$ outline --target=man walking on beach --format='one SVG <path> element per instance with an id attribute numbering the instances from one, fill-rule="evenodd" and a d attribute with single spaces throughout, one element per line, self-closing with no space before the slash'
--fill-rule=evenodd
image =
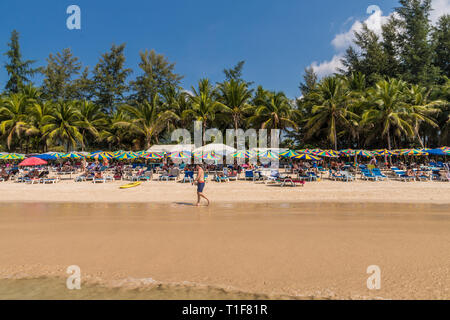
<path id="1" fill-rule="evenodd" d="M 210 202 L 208 198 L 203 194 L 203 190 L 205 186 L 204 170 L 200 164 L 197 164 L 196 168 L 198 171 L 197 177 L 196 178 L 193 182 L 194 184 L 194 181 L 197 185 L 197 202 L 196 206 L 199 206 L 201 198 L 202 198 L 206 199 L 208 203 L 207 205 L 209 206 Z"/>

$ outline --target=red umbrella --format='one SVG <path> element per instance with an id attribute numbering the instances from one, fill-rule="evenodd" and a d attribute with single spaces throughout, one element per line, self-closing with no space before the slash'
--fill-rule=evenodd
<path id="1" fill-rule="evenodd" d="M 33 157 L 26 159 L 19 164 L 19 166 L 32 166 L 43 165 L 47 164 L 47 161 L 43 160 L 39 158 Z"/>

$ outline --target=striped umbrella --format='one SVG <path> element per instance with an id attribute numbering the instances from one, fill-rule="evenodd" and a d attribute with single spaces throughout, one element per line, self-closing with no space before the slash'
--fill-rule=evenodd
<path id="1" fill-rule="evenodd" d="M 311 153 L 315 155 L 324 151 L 325 150 L 323 150 L 319 148 L 315 148 L 317 149 L 313 149 L 312 148 Z"/>
<path id="2" fill-rule="evenodd" d="M 321 159 L 321 158 L 314 155 L 308 154 L 301 154 L 299 155 L 294 157 L 291 159 L 307 160 L 316 161 L 320 161 Z"/>
<path id="3" fill-rule="evenodd" d="M 65 155 L 65 153 L 59 152 L 49 152 L 45 154 L 47 154 L 53 156 L 57 158 L 60 158 Z"/>
<path id="4" fill-rule="evenodd" d="M 244 159 L 254 158 L 256 156 L 255 153 L 247 150 L 248 151 L 239 151 L 233 154 L 232 156 L 235 158 L 246 158 Z"/>
<path id="5" fill-rule="evenodd" d="M 372 157 L 374 156 L 374 153 L 370 152 L 372 151 L 362 150 L 355 150 L 355 156 Z"/>
<path id="6" fill-rule="evenodd" d="M 291 158 L 299 155 L 299 153 L 295 151 L 291 150 L 290 150 L 280 153 L 280 156 L 288 158 Z"/>
<path id="7" fill-rule="evenodd" d="M 381 156 L 389 156 L 394 155 L 394 152 L 386 149 L 380 149 L 379 150 L 375 150 L 372 152 L 376 155 Z"/>
<path id="8" fill-rule="evenodd" d="M 118 152 L 114 155 L 114 159 L 121 160 L 130 160 L 135 159 L 139 157 L 138 154 L 135 153 L 130 151 L 129 152 L 121 151 L 119 152 Z"/>
<path id="9" fill-rule="evenodd" d="M 172 158 L 181 159 L 190 159 L 192 157 L 192 153 L 190 152 L 182 151 L 179 151 L 175 152 L 169 153 L 168 157 Z"/>
<path id="10" fill-rule="evenodd" d="M 401 152 L 400 151 L 400 155 L 411 156 L 421 156 L 428 155 L 428 153 L 422 151 L 417 149 L 408 149 Z"/>
<path id="11" fill-rule="evenodd" d="M 355 154 L 355 150 L 351 149 L 342 149 L 344 150 L 340 150 L 339 153 L 342 156 L 354 156 Z"/>
<path id="12" fill-rule="evenodd" d="M 87 156 L 90 158 L 100 160 L 107 159 L 111 159 L 114 157 L 114 153 L 110 152 L 99 151 L 91 153 Z"/>
<path id="13" fill-rule="evenodd" d="M 316 156 L 325 157 L 331 157 L 329 158 L 333 157 L 335 158 L 339 156 L 339 155 L 336 151 L 332 150 L 326 150 L 321 152 L 315 153 Z"/>
<path id="14" fill-rule="evenodd" d="M 268 150 L 266 151 L 257 153 L 260 158 L 271 159 L 279 159 L 279 154 L 270 150 Z"/>
<path id="15" fill-rule="evenodd" d="M 207 160 L 220 160 L 221 158 L 221 156 L 216 154 L 214 151 L 210 151 L 212 152 L 203 153 L 202 158 L 202 159 Z"/>
<path id="16" fill-rule="evenodd" d="M 4 154 L 0 155 L 0 159 L 5 160 L 21 160 L 25 159 L 25 156 L 20 154 L 13 153 L 11 154 Z"/>
<path id="17" fill-rule="evenodd" d="M 66 159 L 79 159 L 84 158 L 84 156 L 80 154 L 75 152 L 72 152 L 70 153 L 65 154 L 59 158 Z"/>
<path id="18" fill-rule="evenodd" d="M 300 149 L 302 150 L 298 150 L 296 151 L 300 154 L 313 154 L 312 150 L 310 149 Z"/>
<path id="19" fill-rule="evenodd" d="M 140 156 L 138 152 L 138 155 L 142 158 L 148 159 L 152 160 L 161 159 L 164 157 L 162 153 L 152 152 L 141 152 Z"/>

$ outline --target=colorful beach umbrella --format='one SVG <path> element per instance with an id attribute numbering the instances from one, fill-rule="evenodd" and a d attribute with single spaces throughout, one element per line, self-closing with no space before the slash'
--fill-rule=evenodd
<path id="1" fill-rule="evenodd" d="M 321 159 L 320 157 L 310 154 L 301 154 L 299 155 L 294 157 L 291 159 L 307 160 L 316 161 L 320 161 Z"/>
<path id="2" fill-rule="evenodd" d="M 247 159 L 256 157 L 256 154 L 253 152 L 246 150 L 248 151 L 239 151 L 233 154 L 232 156 L 235 158 L 242 158 Z"/>
<path id="3" fill-rule="evenodd" d="M 202 159 L 207 160 L 220 160 L 221 158 L 221 156 L 217 154 L 213 151 L 211 152 L 203 153 L 202 158 Z"/>
<path id="4" fill-rule="evenodd" d="M 280 156 L 287 158 L 291 158 L 299 155 L 299 153 L 295 151 L 291 150 L 290 150 L 280 153 Z"/>
<path id="5" fill-rule="evenodd" d="M 20 163 L 19 162 L 19 166 L 32 166 L 43 165 L 47 164 L 47 161 L 44 160 L 39 158 L 33 157 L 31 157 L 26 159 Z"/>
<path id="6" fill-rule="evenodd" d="M 25 158 L 25 156 L 20 154 L 12 153 L 10 154 L 4 154 L 0 155 L 0 159 L 5 160 L 21 160 Z"/>
<path id="7" fill-rule="evenodd" d="M 118 151 L 120 152 L 116 152 L 114 156 L 114 159 L 121 160 L 131 160 L 135 159 L 139 157 L 138 154 L 135 153 L 130 151 L 128 152 L 122 151 Z"/>
<path id="8" fill-rule="evenodd" d="M 112 159 L 114 156 L 115 155 L 111 152 L 108 152 L 98 151 L 96 152 L 91 153 L 87 156 L 90 158 L 100 160 L 108 159 Z"/>
<path id="9" fill-rule="evenodd" d="M 405 150 L 400 152 L 400 155 L 411 156 L 421 156 L 428 155 L 428 153 L 422 151 L 417 149 L 407 149 Z"/>
<path id="10" fill-rule="evenodd" d="M 329 158 L 333 157 L 335 158 L 339 156 L 339 155 L 336 151 L 332 150 L 326 150 L 324 151 L 323 151 L 315 153 L 316 156 L 325 157 L 331 157 Z"/>
<path id="11" fill-rule="evenodd" d="M 315 155 L 324 151 L 324 150 L 317 148 L 316 149 L 312 149 L 310 152 Z"/>
<path id="12" fill-rule="evenodd" d="M 72 152 L 70 153 L 65 154 L 59 158 L 66 159 L 80 159 L 84 158 L 84 156 L 80 154 L 75 152 Z"/>
<path id="13" fill-rule="evenodd" d="M 312 150 L 310 149 L 300 149 L 302 150 L 298 150 L 296 151 L 300 154 L 313 154 Z"/>
<path id="14" fill-rule="evenodd" d="M 355 150 L 355 151 L 354 155 L 358 156 L 369 157 L 373 157 L 374 155 L 375 154 L 370 151 L 366 150 Z"/>
<path id="15" fill-rule="evenodd" d="M 270 150 L 269 150 L 262 152 L 258 152 L 258 156 L 261 158 L 268 159 L 279 159 L 279 154 Z"/>
<path id="16" fill-rule="evenodd" d="M 177 151 L 168 154 L 168 157 L 178 159 L 190 159 L 192 157 L 192 153 L 191 152 L 181 151 Z"/>
<path id="17" fill-rule="evenodd" d="M 137 153 L 139 157 L 152 160 L 161 159 L 164 157 L 163 153 L 154 152 L 150 152 L 144 151 L 143 152 L 139 152 Z"/>
<path id="18" fill-rule="evenodd" d="M 342 156 L 354 156 L 355 154 L 355 150 L 351 149 L 342 149 L 344 150 L 340 150 L 339 153 Z"/>
<path id="19" fill-rule="evenodd" d="M 394 152 L 386 149 L 381 149 L 372 151 L 374 154 L 374 155 L 383 156 L 390 156 L 394 155 Z"/>

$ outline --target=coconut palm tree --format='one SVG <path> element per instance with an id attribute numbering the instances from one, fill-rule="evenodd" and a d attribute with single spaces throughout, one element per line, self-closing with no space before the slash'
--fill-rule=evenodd
<path id="1" fill-rule="evenodd" d="M 6 143 L 8 150 L 11 150 L 11 146 L 14 138 L 19 139 L 19 144 L 22 135 L 32 128 L 32 126 L 29 121 L 28 107 L 30 106 L 30 102 L 27 96 L 18 92 L 17 94 L 11 94 L 2 100 L 0 106 L 0 130 L 3 135 L 6 135 Z"/>
<path id="2" fill-rule="evenodd" d="M 334 77 L 326 77 L 318 85 L 317 90 L 311 93 L 311 98 L 314 102 L 311 113 L 313 114 L 307 120 L 305 127 L 307 129 L 306 136 L 310 137 L 319 133 L 324 130 L 326 131 L 328 140 L 333 144 L 335 150 L 338 149 L 338 129 L 351 128 L 357 126 L 358 115 L 349 110 L 350 94 L 344 80 Z"/>
<path id="3" fill-rule="evenodd" d="M 225 111 L 231 114 L 233 121 L 234 129 L 238 130 L 239 126 L 246 115 L 253 107 L 249 103 L 252 96 L 252 90 L 249 90 L 246 83 L 242 81 L 232 79 L 220 84 L 218 88 L 220 93 L 219 98 L 220 102 L 227 107 Z"/>
<path id="4" fill-rule="evenodd" d="M 90 140 L 95 140 L 99 138 L 99 133 L 103 126 L 107 125 L 107 121 L 105 115 L 101 110 L 101 107 L 86 100 L 76 102 L 77 111 L 76 109 L 79 120 L 77 123 L 80 129 L 79 129 L 83 137 L 83 142 L 82 149 L 84 152 L 84 146 L 88 145 Z"/>
<path id="5" fill-rule="evenodd" d="M 392 146 L 392 136 L 395 135 L 400 137 L 402 134 L 408 137 L 414 137 L 414 124 L 411 120 L 411 109 L 406 102 L 406 82 L 395 79 L 388 80 L 382 80 L 376 83 L 375 87 L 368 90 L 368 101 L 370 108 L 363 113 L 361 124 L 369 127 L 374 135 L 380 135 L 386 138 L 389 151 Z"/>
<path id="6" fill-rule="evenodd" d="M 51 114 L 43 117 L 43 122 L 44 124 L 43 129 L 44 135 L 49 141 L 58 142 L 66 146 L 66 152 L 69 152 L 71 147 L 74 148 L 79 144 L 83 145 L 83 137 L 79 129 L 79 121 L 80 121 L 76 106 L 74 102 L 58 101 L 55 105 L 54 112 Z"/>
<path id="7" fill-rule="evenodd" d="M 421 127 L 423 127 L 423 124 L 427 125 L 433 129 L 439 128 L 438 124 L 435 121 L 430 115 L 437 114 L 441 111 L 437 106 L 445 105 L 445 102 L 441 100 L 435 100 L 429 101 L 429 97 L 431 90 L 427 90 L 427 89 L 418 85 L 412 85 L 409 91 L 409 99 L 408 104 L 411 109 L 410 116 L 414 124 L 414 129 L 415 135 L 419 141 L 422 148 L 425 148 L 424 142 L 421 136 L 420 131 Z"/>
<path id="8" fill-rule="evenodd" d="M 42 102 L 36 102 L 31 105 L 28 110 L 32 118 L 32 125 L 34 129 L 34 134 L 37 138 L 38 150 L 40 145 L 44 151 L 47 149 L 47 142 L 44 136 L 43 128 L 45 124 L 44 121 L 45 117 L 53 114 L 54 110 L 54 104 L 50 101 L 44 101 Z"/>
<path id="9" fill-rule="evenodd" d="M 213 88 L 208 79 L 199 80 L 198 89 L 192 88 L 192 95 L 189 95 L 189 100 L 190 98 L 192 104 L 192 108 L 184 111 L 182 115 L 184 119 L 193 119 L 202 123 L 203 133 L 203 142 L 206 142 L 206 131 L 207 125 L 212 123 L 215 119 L 217 114 L 221 111 L 227 110 L 227 107 L 215 99 L 216 94 L 216 90 Z"/>
<path id="10" fill-rule="evenodd" d="M 123 105 L 120 108 L 124 113 L 128 115 L 129 119 L 117 122 L 113 126 L 118 127 L 126 128 L 137 135 L 141 139 L 143 140 L 146 148 L 150 148 L 153 139 L 158 139 L 158 136 L 164 128 L 168 119 L 178 119 L 178 116 L 172 111 L 168 110 L 164 111 L 160 111 L 160 103 L 159 96 L 155 95 L 151 102 L 145 101 L 143 103 L 139 103 L 135 106 Z"/>
<path id="11" fill-rule="evenodd" d="M 260 104 L 254 107 L 253 106 L 254 115 L 249 117 L 248 121 L 250 125 L 258 126 L 262 129 L 279 129 L 283 130 L 290 127 L 296 129 L 297 129 L 297 125 L 293 119 L 296 115 L 297 111 L 293 109 L 289 99 L 281 92 L 268 92 L 265 98 L 261 97 Z"/>

